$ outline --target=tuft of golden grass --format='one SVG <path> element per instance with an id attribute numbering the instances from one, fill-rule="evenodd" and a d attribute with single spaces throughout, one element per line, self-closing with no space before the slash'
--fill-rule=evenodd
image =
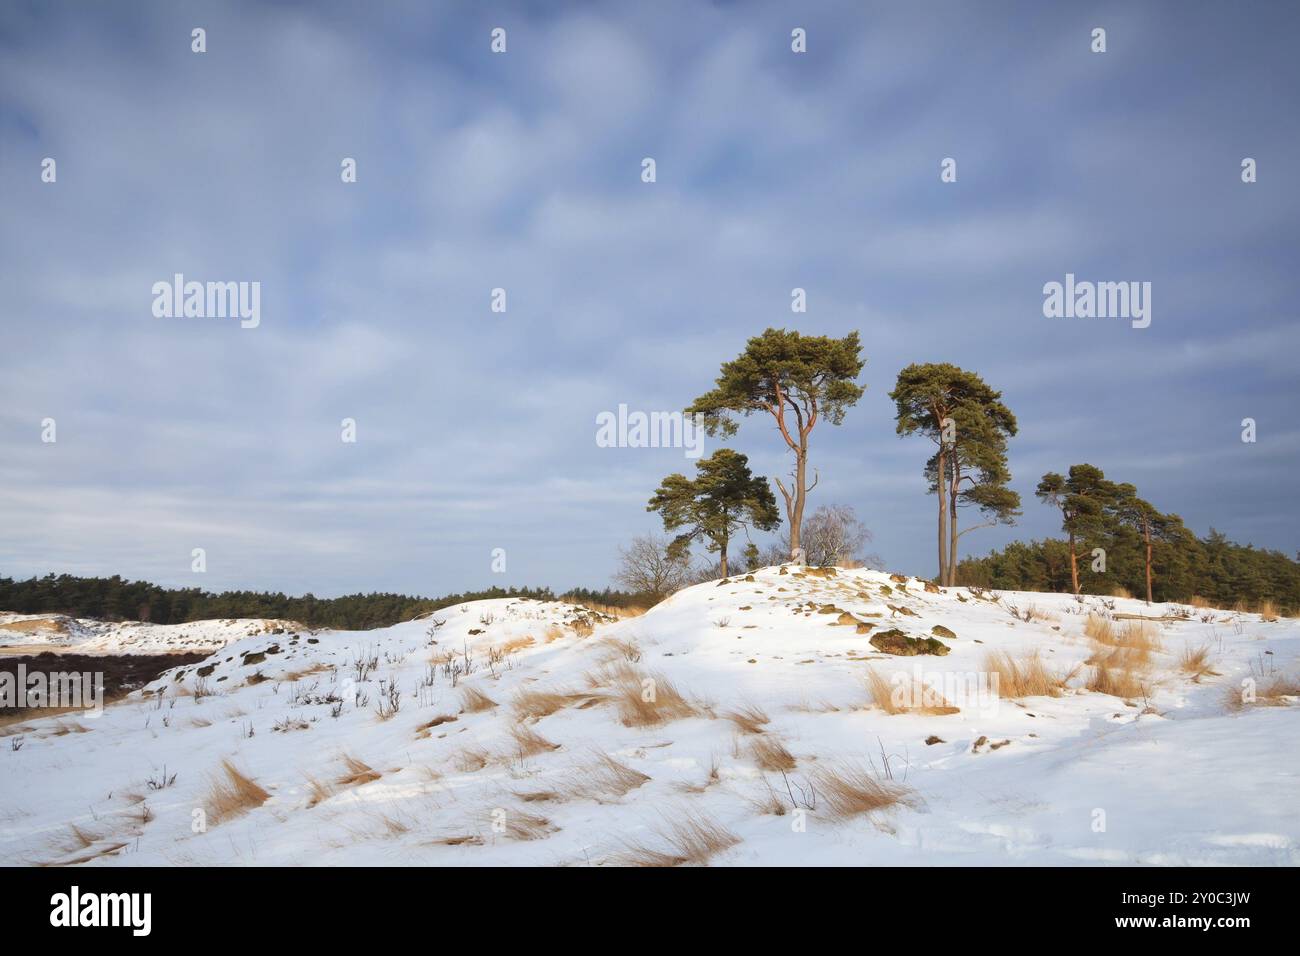
<path id="1" fill-rule="evenodd" d="M 913 680 L 908 703 L 899 701 L 894 693 L 895 687 L 873 668 L 867 667 L 866 674 L 867 689 L 874 704 L 890 715 L 913 713 L 928 715 L 951 715 L 959 712 L 959 708 L 949 704 L 939 692 L 920 681 Z"/>
<path id="2" fill-rule="evenodd" d="M 832 816 L 844 818 L 884 809 L 909 800 L 910 791 L 901 785 L 877 780 L 875 776 L 863 768 L 855 765 L 844 765 L 839 767 L 820 766 L 812 773 L 811 778 L 819 797 L 824 800 Z"/>
<path id="3" fill-rule="evenodd" d="M 525 688 L 519 691 L 511 703 L 512 709 L 519 718 L 540 718 L 548 716 L 573 703 L 576 697 L 570 694 L 552 691 L 534 690 Z"/>
<path id="4" fill-rule="evenodd" d="M 749 748 L 751 757 L 761 769 L 773 772 L 788 772 L 794 769 L 796 765 L 796 759 L 775 735 L 765 734 L 753 738 Z"/>
<path id="5" fill-rule="evenodd" d="M 607 666 L 588 676 L 588 683 L 599 688 L 608 682 L 609 696 L 618 710 L 620 722 L 629 727 L 642 727 L 655 726 L 675 720 L 696 716 L 699 710 L 683 696 L 669 679 L 658 673 L 642 673 L 624 661 Z"/>
<path id="6" fill-rule="evenodd" d="M 384 813 L 380 813 L 379 816 L 380 821 L 383 826 L 386 833 L 389 837 L 398 837 L 410 831 L 410 825 L 397 816 Z"/>
<path id="7" fill-rule="evenodd" d="M 334 794 L 331 787 L 310 774 L 304 774 L 307 784 L 309 796 L 308 803 L 309 808 L 314 807 L 326 801 Z"/>
<path id="8" fill-rule="evenodd" d="M 1256 681 L 1255 698 L 1252 702 L 1243 700 L 1244 690 L 1240 685 L 1228 688 L 1225 697 L 1225 704 L 1231 710 L 1239 710 L 1248 705 L 1271 706 L 1285 706 L 1289 703 L 1286 698 L 1300 696 L 1300 680 L 1280 675 Z"/>
<path id="9" fill-rule="evenodd" d="M 1200 609 L 1212 609 L 1216 607 L 1207 599 L 1198 595 L 1193 595 L 1187 602 L 1189 606 Z"/>
<path id="10" fill-rule="evenodd" d="M 1203 677 L 1219 676 L 1218 672 L 1212 669 L 1209 661 L 1210 647 L 1206 644 L 1193 649 L 1190 645 L 1185 647 L 1179 659 L 1179 668 L 1191 678 L 1193 682 L 1199 683 Z"/>
<path id="11" fill-rule="evenodd" d="M 69 828 L 72 839 L 72 849 L 88 849 L 102 839 L 99 835 L 90 832 L 81 828 L 74 824 L 69 824 Z"/>
<path id="12" fill-rule="evenodd" d="M 620 797 L 641 786 L 651 779 L 649 776 L 620 762 L 602 751 L 595 751 L 593 761 L 585 765 L 575 768 L 565 789 L 570 796 L 580 798 L 595 794 Z"/>
<path id="13" fill-rule="evenodd" d="M 1000 698 L 1009 699 L 1038 696 L 1060 697 L 1065 681 L 1069 678 L 1052 674 L 1036 652 L 1016 660 L 1007 652 L 991 652 L 985 656 L 984 669 L 997 679 L 997 693 Z"/>
<path id="14" fill-rule="evenodd" d="M 504 810 L 504 816 L 493 817 L 492 822 L 505 828 L 501 831 L 506 838 L 518 841 L 530 841 L 544 838 L 559 829 L 545 817 L 517 809 Z"/>
<path id="15" fill-rule="evenodd" d="M 1113 623 L 1110 618 L 1090 613 L 1084 621 L 1084 635 L 1103 645 L 1112 646 L 1116 644 L 1116 635 Z"/>
<path id="16" fill-rule="evenodd" d="M 609 860 L 613 865 L 632 867 L 672 867 L 686 865 L 706 865 L 711 857 L 739 843 L 739 838 L 713 819 L 700 815 L 689 814 L 679 820 L 669 821 L 654 831 L 654 843 L 631 841 L 623 841 L 624 849 Z"/>
<path id="17" fill-rule="evenodd" d="M 461 688 L 462 708 L 463 712 L 472 713 L 482 712 L 496 707 L 497 703 L 476 687 L 469 686 Z"/>
<path id="18" fill-rule="evenodd" d="M 755 704 L 746 703 L 733 710 L 725 712 L 720 716 L 732 723 L 741 733 L 750 734 L 760 734 L 764 732 L 763 728 L 770 722 L 770 718 L 762 708 Z"/>
<path id="19" fill-rule="evenodd" d="M 359 759 L 349 754 L 344 753 L 341 758 L 347 772 L 338 779 L 337 783 L 341 786 L 360 785 L 380 779 L 381 774 Z"/>
<path id="20" fill-rule="evenodd" d="M 597 645 L 604 653 L 605 661 L 623 660 L 630 663 L 635 663 L 639 661 L 641 656 L 641 650 L 635 640 L 619 638 L 610 636 L 601 640 Z"/>
<path id="21" fill-rule="evenodd" d="M 416 729 L 416 739 L 428 739 L 431 735 L 433 729 L 444 724 L 457 721 L 458 718 L 454 715 L 439 715 L 422 724 L 418 725 Z"/>
<path id="22" fill-rule="evenodd" d="M 539 734 L 528 725 L 520 723 L 510 727 L 508 731 L 515 745 L 515 754 L 521 758 L 558 749 L 559 745 L 548 740 Z"/>
<path id="23" fill-rule="evenodd" d="M 206 802 L 209 818 L 214 824 L 239 815 L 264 804 L 271 795 L 251 778 L 236 768 L 229 759 L 223 759 L 221 765 L 222 775 L 211 779 Z"/>
<path id="24" fill-rule="evenodd" d="M 503 643 L 500 647 L 500 651 L 504 654 L 513 653 L 531 646 L 535 644 L 535 639 L 530 635 L 524 635 L 524 636 L 513 638 Z"/>
<path id="25" fill-rule="evenodd" d="M 1095 665 L 1085 685 L 1091 691 L 1125 699 L 1148 696 L 1148 688 L 1131 666 L 1114 666 L 1103 660 Z"/>
<path id="26" fill-rule="evenodd" d="M 1264 599 L 1256 605 L 1255 610 L 1262 618 L 1266 622 L 1274 622 L 1278 620 L 1279 616 L 1278 610 L 1276 604 L 1270 599 Z"/>
<path id="27" fill-rule="evenodd" d="M 490 756 L 486 750 L 476 746 L 469 746 L 458 752 L 453 758 L 453 764 L 460 772 L 471 773 L 483 769 L 490 762 Z"/>
<path id="28" fill-rule="evenodd" d="M 550 625 L 544 633 L 544 639 L 545 643 L 551 643 L 564 637 L 564 633 L 563 629 L 555 625 Z"/>

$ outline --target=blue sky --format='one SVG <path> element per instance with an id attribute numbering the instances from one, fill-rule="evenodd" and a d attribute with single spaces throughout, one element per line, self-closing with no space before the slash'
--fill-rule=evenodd
<path id="1" fill-rule="evenodd" d="M 1056 532 L 1058 522 L 1031 495 L 1041 473 L 1089 460 L 1194 527 L 1293 554 L 1300 546 L 1300 515 L 1290 502 L 1300 455 L 1297 373 L 1297 115 L 1297 9 L 1284 3 L 948 4 L 503 4 L 4 3 L 0 21 L 0 574 L 117 574 L 185 587 L 439 593 L 494 584 L 605 585 L 620 544 L 657 526 L 643 506 L 662 476 L 690 468 L 680 450 L 597 448 L 594 421 L 600 411 L 678 409 L 710 387 L 720 365 L 767 325 L 863 338 L 867 395 L 838 428 L 823 424 L 812 435 L 812 464 L 823 478 L 809 502 L 854 505 L 889 568 L 933 575 L 934 508 L 922 480 L 925 441 L 897 439 L 887 392 L 910 361 L 950 361 L 981 373 L 1020 418 L 1009 461 L 1026 512 L 1016 528 L 977 531 L 963 539 L 964 553 Z M 1138 331 L 1122 320 L 1044 318 L 1042 286 L 1070 272 L 1085 280 L 1152 282 L 1153 324 Z M 261 324 L 153 317 L 151 286 L 179 272 L 198 280 L 261 282 Z M 784 475 L 790 463 L 770 423 L 750 418 L 732 442 L 761 474 Z M 808 313 L 790 313 L 790 289 L 807 289 Z M 1258 160 L 1259 182 L 1240 182 L 1242 157 Z M 791 28 L 807 29 L 808 53 L 790 52 Z M 358 160 L 358 183 L 340 182 L 342 158 Z M 939 182 L 942 158 L 957 159 L 958 182 Z M 490 53 L 489 32 L 507 29 L 507 53 Z M 493 287 L 507 289 L 507 313 L 488 310 Z M 1092 28 L 1107 29 L 1107 53 L 1089 51 Z M 207 29 L 207 53 L 190 52 L 192 28 Z M 42 158 L 57 159 L 57 183 L 40 182 Z M 357 420 L 358 442 L 340 442 L 340 420 Z M 640 182 L 644 156 L 656 158 L 658 182 Z M 207 574 L 190 572 L 194 547 L 207 550 Z M 1240 441 L 1242 418 L 1257 419 L 1256 443 Z M 492 549 L 506 549 L 507 574 L 491 572 Z M 57 443 L 41 442 L 42 419 L 56 419 Z"/>

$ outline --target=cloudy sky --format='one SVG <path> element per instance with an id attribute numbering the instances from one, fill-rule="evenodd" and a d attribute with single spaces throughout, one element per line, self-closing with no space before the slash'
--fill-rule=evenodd
<path id="1" fill-rule="evenodd" d="M 1300 514 L 1291 500 L 1300 461 L 1297 188 L 1298 11 L 1288 3 L 952 4 L 776 3 L 3 3 L 0 7 L 0 575 L 118 573 L 170 585 L 339 593 L 375 589 L 433 594 L 494 584 L 605 585 L 619 544 L 657 526 L 643 506 L 662 476 L 690 468 L 681 450 L 597 448 L 595 415 L 615 408 L 678 409 L 710 387 L 720 365 L 768 325 L 821 334 L 862 333 L 867 394 L 841 425 L 816 428 L 811 461 L 823 477 L 810 502 L 854 505 L 890 569 L 933 575 L 934 508 L 921 478 L 927 443 L 896 438 L 888 393 L 900 368 L 913 361 L 950 361 L 981 373 L 1020 418 L 1010 465 L 1026 511 L 1018 526 L 969 534 L 965 551 L 1055 533 L 1060 520 L 1031 497 L 1040 474 L 1088 460 L 1204 531 L 1292 553 L 1300 547 Z M 1152 282 L 1152 322 L 1044 318 L 1042 285 L 1070 272 L 1085 280 Z M 154 317 L 152 286 L 180 271 L 189 279 L 261 282 L 261 323 Z M 784 475 L 790 464 L 771 423 L 753 418 L 732 442 L 762 474 Z M 807 289 L 808 313 L 791 314 L 791 288 Z M 1258 183 L 1241 182 L 1242 158 L 1258 160 Z M 790 51 L 792 28 L 807 29 L 807 54 Z M 490 52 L 492 28 L 507 29 L 507 53 Z M 341 183 L 342 158 L 357 159 L 358 182 Z M 944 157 L 957 159 L 957 183 L 939 182 Z M 507 289 L 508 312 L 489 311 L 494 287 Z M 207 574 L 190 572 L 194 547 L 207 550 Z M 1106 28 L 1107 52 L 1090 52 L 1092 28 Z M 1258 421 L 1258 442 L 1241 442 L 1242 418 Z M 357 443 L 340 441 L 341 419 L 357 420 Z M 491 549 L 506 549 L 507 574 L 492 573 Z M 657 183 L 641 182 L 642 158 L 657 160 Z M 191 52 L 192 28 L 206 29 L 207 53 Z M 43 158 L 57 160 L 57 182 L 41 182 Z M 56 420 L 57 442 L 41 442 L 45 418 Z"/>

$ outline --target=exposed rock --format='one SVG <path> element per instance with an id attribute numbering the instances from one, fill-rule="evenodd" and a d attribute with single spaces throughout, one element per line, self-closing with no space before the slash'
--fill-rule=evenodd
<path id="1" fill-rule="evenodd" d="M 926 655 L 943 656 L 949 653 L 949 647 L 933 637 L 919 638 L 910 637 L 899 629 L 891 628 L 872 637 L 869 642 L 873 647 L 885 653 L 897 656 L 909 656 Z"/>
<path id="2" fill-rule="evenodd" d="M 956 639 L 957 635 L 950 629 L 942 625 L 936 625 L 932 627 L 931 632 L 936 637 L 951 639 Z"/>

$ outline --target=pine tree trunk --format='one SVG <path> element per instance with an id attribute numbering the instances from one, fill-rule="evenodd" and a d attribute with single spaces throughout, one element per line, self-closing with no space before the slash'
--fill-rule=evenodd
<path id="1" fill-rule="evenodd" d="M 1076 546 L 1074 534 L 1071 532 L 1069 536 L 1069 546 L 1071 573 L 1073 592 L 1077 596 L 1080 592 L 1077 563 Z"/>
<path id="2" fill-rule="evenodd" d="M 948 571 L 946 558 L 947 528 L 947 522 L 946 465 L 946 457 L 941 443 L 937 464 L 938 529 L 938 575 L 937 580 L 940 585 L 948 585 Z"/>
<path id="3" fill-rule="evenodd" d="M 1147 602 L 1149 606 L 1152 602 L 1152 544 L 1150 532 L 1150 526 L 1148 522 L 1144 520 L 1144 534 L 1146 546 L 1146 580 Z"/>
<path id="4" fill-rule="evenodd" d="M 791 530 L 790 535 L 790 544 L 792 555 L 801 547 L 800 539 L 801 525 L 805 506 L 806 490 L 805 484 L 807 451 L 806 440 L 801 437 L 801 447 L 797 455 L 793 508 L 790 517 Z"/>
<path id="5" fill-rule="evenodd" d="M 957 563 L 958 521 L 957 500 L 960 477 L 958 470 L 958 463 L 954 461 L 952 480 L 949 490 L 949 549 L 947 586 L 954 586 Z"/>

